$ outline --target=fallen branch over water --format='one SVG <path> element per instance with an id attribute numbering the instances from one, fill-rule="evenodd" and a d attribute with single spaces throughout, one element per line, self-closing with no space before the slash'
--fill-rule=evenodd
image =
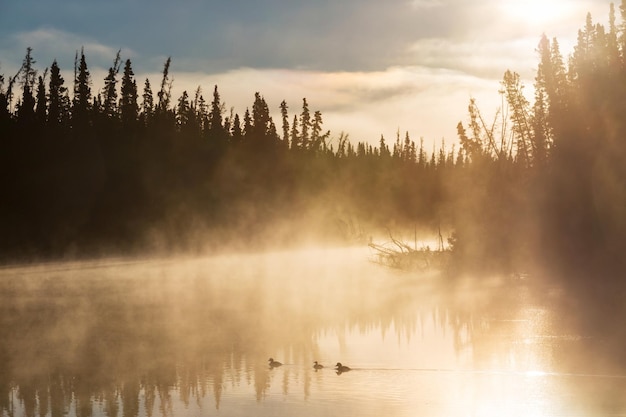
<path id="1" fill-rule="evenodd" d="M 437 250 L 431 250 L 428 246 L 418 249 L 407 244 L 395 238 L 390 234 L 390 242 L 379 244 L 370 241 L 368 245 L 374 252 L 372 259 L 373 262 L 389 267 L 405 270 L 414 270 L 423 271 L 433 269 L 437 269 L 441 270 L 447 267 L 450 251 L 446 250 L 441 247 Z"/>

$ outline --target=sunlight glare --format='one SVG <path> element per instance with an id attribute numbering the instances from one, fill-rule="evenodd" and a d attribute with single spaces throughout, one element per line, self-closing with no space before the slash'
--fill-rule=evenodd
<path id="1" fill-rule="evenodd" d="M 546 372 L 537 370 L 532 370 L 534 371 L 526 371 L 524 374 L 529 377 L 541 377 L 549 375 Z"/>
<path id="2" fill-rule="evenodd" d="M 506 18 L 524 22 L 536 26 L 540 26 L 557 22 L 571 15 L 576 9 L 576 3 L 569 0 L 528 0 L 523 2 L 518 0 L 505 0 L 500 3 L 500 8 L 502 15 Z"/>

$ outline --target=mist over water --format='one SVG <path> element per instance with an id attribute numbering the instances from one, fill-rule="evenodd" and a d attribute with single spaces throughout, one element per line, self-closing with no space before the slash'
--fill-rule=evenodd
<path id="1" fill-rule="evenodd" d="M 621 394 L 626 387 L 626 375 L 617 358 L 606 356 L 608 339 L 588 332 L 564 309 L 563 294 L 557 287 L 536 287 L 530 281 L 497 278 L 451 282 L 436 273 L 415 274 L 397 272 L 369 262 L 365 249 L 312 249 L 199 258 L 125 261 L 116 260 L 2 269 L 0 273 L 0 408 L 2 416 L 55 416 L 284 415 L 317 416 L 328 415 L 451 416 L 602 415 L 624 413 L 626 403 Z M 339 375 L 332 369 L 338 361 L 353 369 Z M 267 366 L 270 356 L 284 364 L 274 369 Z M 312 369 L 315 360 L 326 366 L 321 370 Z"/>

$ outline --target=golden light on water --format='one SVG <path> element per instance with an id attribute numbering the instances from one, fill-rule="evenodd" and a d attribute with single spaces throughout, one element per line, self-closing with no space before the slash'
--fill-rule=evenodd
<path id="1" fill-rule="evenodd" d="M 18 399 L 32 384 L 32 374 L 42 378 L 62 363 L 64 375 L 78 372 L 78 379 L 89 378 L 96 393 L 152 375 L 135 393 L 123 393 L 124 402 L 132 398 L 156 416 L 169 414 L 159 412 L 161 404 L 148 401 L 153 386 L 166 386 L 172 414 L 230 415 L 245 409 L 248 415 L 297 415 L 315 417 L 323 415 L 404 416 L 424 415 L 467 416 L 578 416 L 622 409 L 619 401 L 607 409 L 606 399 L 621 398 L 626 380 L 615 367 L 600 368 L 590 357 L 588 340 L 563 324 L 552 300 L 542 300 L 523 283 L 469 282 L 442 287 L 435 277 L 395 273 L 367 261 L 365 249 L 314 249 L 163 262 L 115 263 L 17 271 L 5 270 L 0 276 L 0 289 L 15 296 L 4 298 L 5 305 L 20 311 L 33 327 L 26 332 L 43 335 L 50 360 L 33 349 L 27 336 L 14 330 L 22 326 L 7 315 L 0 324 L 13 338 L 2 340 L 10 356 L 0 374 L 12 375 L 14 385 L 8 387 L 16 405 L 15 415 L 28 415 Z M 104 415 L 105 403 L 94 402 L 89 391 L 80 401 L 95 410 L 94 415 Z M 353 369 L 338 376 L 333 368 L 338 361 Z M 285 364 L 275 369 L 268 369 L 269 356 Z M 326 368 L 313 370 L 313 361 L 320 361 Z M 62 405 L 74 407 L 70 397 Z M 30 283 L 22 288 L 11 284 Z M 185 405 L 176 399 L 183 394 Z"/>
<path id="2" fill-rule="evenodd" d="M 533 370 L 535 371 L 528 371 L 524 373 L 526 375 L 524 376 L 535 377 L 541 377 L 546 376 L 549 374 L 543 371 Z"/>

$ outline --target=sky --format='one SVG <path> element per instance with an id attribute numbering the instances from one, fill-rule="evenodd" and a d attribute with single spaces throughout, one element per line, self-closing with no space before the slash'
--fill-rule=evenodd
<path id="1" fill-rule="evenodd" d="M 157 90 L 166 58 L 172 57 L 173 99 L 177 99 L 184 89 L 192 95 L 199 86 L 210 103 L 215 84 L 227 109 L 243 115 L 258 91 L 267 102 L 280 129 L 279 103 L 286 99 L 291 117 L 302 110 L 302 98 L 306 98 L 311 111 L 320 110 L 333 139 L 346 132 L 351 141 L 377 144 L 382 134 L 390 144 L 399 133 L 435 146 L 456 142 L 456 124 L 467 119 L 467 108 L 470 98 L 475 98 L 483 114 L 489 119 L 501 105 L 499 83 L 506 69 L 518 72 L 530 93 L 537 64 L 536 48 L 542 34 L 558 39 L 565 58 L 572 52 L 577 32 L 583 25 L 588 11 L 595 22 L 607 24 L 610 1 L 604 0 L 210 0 L 0 0 L 0 74 L 11 77 L 19 68 L 29 45 L 40 72 L 57 60 L 67 85 L 71 85 L 75 53 L 83 47 L 92 79 L 92 92 L 97 92 L 119 49 L 123 60 L 130 59 L 140 90 L 146 77 Z"/>

